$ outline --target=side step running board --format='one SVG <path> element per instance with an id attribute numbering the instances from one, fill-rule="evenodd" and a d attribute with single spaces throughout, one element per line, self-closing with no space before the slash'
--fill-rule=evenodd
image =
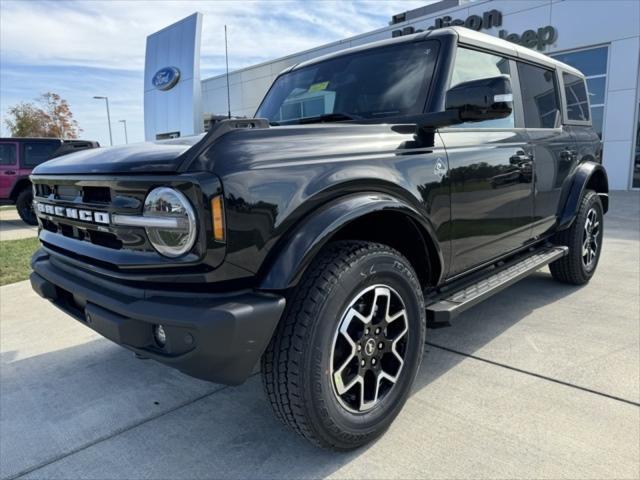
<path id="1" fill-rule="evenodd" d="M 523 259 L 517 260 L 513 263 L 504 266 L 498 271 L 464 288 L 446 296 L 428 305 L 426 309 L 429 321 L 435 324 L 447 323 L 459 314 L 520 280 L 536 270 L 566 255 L 569 249 L 563 245 L 545 248 Z"/>

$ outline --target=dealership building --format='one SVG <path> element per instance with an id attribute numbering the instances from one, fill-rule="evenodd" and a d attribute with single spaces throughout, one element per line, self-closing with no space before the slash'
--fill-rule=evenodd
<path id="1" fill-rule="evenodd" d="M 199 69 L 200 33 L 202 26 L 202 15 L 197 13 L 147 37 L 145 72 L 145 133 L 147 140 L 189 135 L 202 132 L 212 117 L 227 115 L 229 110 L 233 116 L 253 116 L 262 98 L 277 75 L 286 68 L 306 60 L 362 44 L 449 25 L 460 25 L 524 45 L 556 58 L 581 70 L 587 77 L 593 125 L 603 141 L 603 160 L 609 174 L 610 187 L 617 190 L 640 189 L 640 1 L 636 0 L 444 0 L 420 8 L 394 15 L 388 24 L 376 30 L 263 63 L 230 72 L 228 86 L 226 74 L 201 80 Z"/>

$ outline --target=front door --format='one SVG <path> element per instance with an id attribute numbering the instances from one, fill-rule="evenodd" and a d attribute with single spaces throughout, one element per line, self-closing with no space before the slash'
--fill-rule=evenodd
<path id="1" fill-rule="evenodd" d="M 532 170 L 532 157 L 527 151 L 527 135 L 524 129 L 516 128 L 514 112 L 508 118 L 465 124 L 440 131 L 448 155 L 451 187 L 451 214 L 450 241 L 452 256 L 450 264 L 449 277 L 454 276 L 521 247 L 530 240 L 533 209 Z M 510 75 L 516 63 L 511 60 L 487 53 L 458 47 L 450 87 L 462 82 L 503 74 Z"/>
<path id="2" fill-rule="evenodd" d="M 2 141 L 0 144 L 0 200 L 4 200 L 9 198 L 9 196 L 18 176 L 18 144 L 15 142 L 8 142 Z"/>

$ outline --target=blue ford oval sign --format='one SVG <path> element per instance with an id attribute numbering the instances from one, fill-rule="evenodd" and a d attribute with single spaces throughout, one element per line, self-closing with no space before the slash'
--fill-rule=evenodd
<path id="1" fill-rule="evenodd" d="M 160 90 L 165 91 L 170 89 L 174 87 L 177 83 L 180 77 L 180 72 L 178 68 L 174 67 L 164 67 L 155 73 L 152 79 L 152 83 L 154 87 Z"/>

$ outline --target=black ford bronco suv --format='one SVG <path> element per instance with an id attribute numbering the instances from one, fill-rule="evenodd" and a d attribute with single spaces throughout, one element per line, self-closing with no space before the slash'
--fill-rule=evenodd
<path id="1" fill-rule="evenodd" d="M 32 175 L 42 248 L 33 256 L 31 283 L 38 293 L 91 328 L 124 347 L 199 378 L 229 384 L 245 382 L 260 361 L 265 391 L 279 419 L 316 445 L 343 450 L 360 446 L 382 434 L 405 404 L 420 364 L 428 325 L 441 326 L 465 310 L 547 264 L 558 281 L 584 285 L 594 274 L 602 247 L 603 215 L 608 209 L 608 187 L 599 138 L 591 127 L 589 101 L 582 73 L 532 50 L 463 28 L 452 27 L 402 37 L 346 50 L 288 68 L 274 82 L 253 119 L 224 121 L 202 136 L 74 153 L 39 166 Z"/>

